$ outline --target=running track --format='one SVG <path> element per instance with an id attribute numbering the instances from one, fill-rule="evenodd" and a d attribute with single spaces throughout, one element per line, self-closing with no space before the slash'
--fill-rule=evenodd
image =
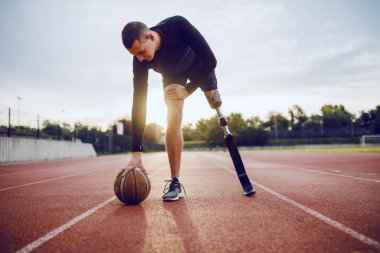
<path id="1" fill-rule="evenodd" d="M 248 172 L 256 187 L 257 195 L 253 197 L 244 197 L 227 152 L 185 152 L 183 156 L 181 180 L 185 187 L 188 196 L 180 201 L 168 203 L 160 201 L 165 180 L 169 178 L 169 170 L 166 153 L 156 153 L 144 154 L 143 159 L 152 183 L 151 193 L 143 203 L 137 206 L 125 206 L 114 197 L 113 186 L 115 175 L 129 161 L 130 155 L 106 156 L 91 159 L 0 165 L 0 252 L 197 252 L 380 252 L 380 154 L 285 152 L 245 152 L 241 153 Z"/>

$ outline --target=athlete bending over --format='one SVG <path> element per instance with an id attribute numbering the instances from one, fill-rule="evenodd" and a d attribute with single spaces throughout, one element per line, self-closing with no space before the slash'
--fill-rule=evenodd
<path id="1" fill-rule="evenodd" d="M 133 56 L 133 88 L 134 86 L 132 113 L 132 157 L 127 167 L 120 172 L 125 174 L 128 170 L 138 167 L 145 171 L 142 161 L 141 153 L 143 150 L 142 143 L 146 121 L 146 106 L 148 82 L 148 70 L 151 69 L 162 74 L 165 101 L 167 108 L 166 149 L 168 156 L 171 172 L 170 186 L 162 197 L 166 201 L 173 201 L 183 197 L 183 189 L 180 182 L 180 166 L 183 147 L 182 118 L 184 100 L 195 91 L 198 87 L 210 97 L 217 93 L 217 80 L 214 71 L 217 61 L 209 45 L 201 34 L 188 20 L 180 16 L 175 16 L 166 19 L 150 29 L 142 22 L 129 22 L 122 31 L 122 40 L 125 47 Z"/>

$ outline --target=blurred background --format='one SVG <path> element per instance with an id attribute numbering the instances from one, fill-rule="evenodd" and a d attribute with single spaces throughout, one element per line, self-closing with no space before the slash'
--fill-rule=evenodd
<path id="1" fill-rule="evenodd" d="M 132 57 L 123 47 L 121 40 L 121 30 L 127 22 L 138 20 L 152 27 L 169 16 L 183 15 L 204 35 L 219 61 L 216 71 L 223 102 L 223 112 L 229 116 L 230 127 L 240 146 L 296 145 L 303 144 L 358 144 L 362 135 L 380 134 L 380 32 L 380 1 L 259 1 L 243 0 L 229 1 L 221 0 L 199 1 L 86 1 L 40 0 L 20 1 L 1 0 L 0 8 L 0 134 L 4 136 L 69 140 L 79 140 L 93 144 L 98 154 L 130 151 L 130 117 L 132 101 Z M 223 145 L 222 131 L 218 127 L 217 120 L 200 90 L 186 100 L 183 127 L 187 147 L 214 147 Z M 163 99 L 161 76 L 150 70 L 149 81 L 148 112 L 145 138 L 147 150 L 163 150 L 163 137 L 166 124 L 166 109 Z"/>

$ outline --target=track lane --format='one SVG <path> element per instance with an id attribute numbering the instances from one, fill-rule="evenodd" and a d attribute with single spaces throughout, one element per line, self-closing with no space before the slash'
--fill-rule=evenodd
<path id="1" fill-rule="evenodd" d="M 64 251 L 97 252 L 162 252 L 166 251 L 175 252 L 243 252 L 257 250 L 261 252 L 348 252 L 354 250 L 369 251 L 373 249 L 308 214 L 265 191 L 258 189 L 258 195 L 252 198 L 243 196 L 236 176 L 216 166 L 204 159 L 196 153 L 185 153 L 184 157 L 182 173 L 183 182 L 189 195 L 186 199 L 173 203 L 164 203 L 159 200 L 162 193 L 163 181 L 169 176 L 169 171 L 160 173 L 152 179 L 152 191 L 149 197 L 142 205 L 135 207 L 122 206 L 118 201 L 114 201 L 37 249 L 36 252 Z"/>
<path id="2" fill-rule="evenodd" d="M 303 205 L 298 202 L 291 199 L 267 187 L 252 180 L 252 183 L 256 186 L 284 201 L 300 209 L 322 221 L 331 226 L 350 236 L 355 239 L 360 241 L 365 244 L 380 250 L 380 242 L 377 241 L 363 234 L 359 233 L 359 232 L 340 223 L 310 208 Z M 235 175 L 236 173 L 234 170 L 219 163 L 213 162 L 218 166 L 225 169 L 231 173 Z"/>
<path id="3" fill-rule="evenodd" d="M 72 176 L 79 175 L 82 173 L 90 173 L 93 171 L 104 169 L 103 164 L 115 164 L 119 166 L 125 166 L 127 162 L 127 157 L 122 157 L 117 156 L 111 161 L 108 157 L 100 157 L 96 159 L 91 158 L 87 160 L 70 160 L 54 162 L 42 162 L 41 165 L 42 169 L 38 169 L 38 163 L 25 164 L 9 165 L 8 167 L 4 166 L 6 173 L 0 174 L 0 191 L 3 191 L 16 188 L 37 184 L 41 182 L 49 181 Z"/>
<path id="4" fill-rule="evenodd" d="M 311 173 L 307 171 L 297 170 L 281 166 L 279 167 L 271 163 L 255 162 L 257 153 L 251 152 L 249 157 L 246 153 L 244 159 L 246 168 L 251 179 L 304 205 L 355 230 L 380 242 L 380 198 L 377 196 L 380 191 L 380 184 L 373 182 L 316 173 Z M 228 164 L 229 169 L 233 169 L 233 165 L 227 154 L 219 153 L 212 153 L 216 160 L 223 164 Z M 312 154 L 307 154 L 309 162 L 313 163 Z M 293 156 L 293 159 L 297 159 L 297 155 L 289 152 L 288 156 Z M 318 153 L 316 159 L 320 159 Z M 371 166 L 377 166 L 377 163 Z"/>
<path id="5" fill-rule="evenodd" d="M 32 241 L 44 234 L 63 224 L 74 217 L 103 201 L 113 195 L 113 183 L 115 176 L 120 169 L 125 166 L 128 156 L 117 156 L 110 159 L 99 158 L 96 162 L 97 166 L 104 168 L 89 174 L 79 175 L 54 181 L 51 181 L 7 191 L 0 192 L 0 248 L 8 252 L 14 251 L 22 245 Z M 76 167 L 76 162 L 71 161 L 67 161 L 71 166 Z M 89 160 L 90 167 L 94 165 L 93 160 Z"/>
<path id="6" fill-rule="evenodd" d="M 150 171 L 166 165 L 164 170 L 152 179 L 152 191 L 147 200 L 137 207 L 125 207 L 118 201 L 113 201 L 60 234 L 35 250 L 35 252 L 69 251 L 78 252 L 125 252 L 126 249 L 135 252 L 244 252 L 248 251 L 273 252 L 343 252 L 358 251 L 373 252 L 373 248 L 369 247 L 347 235 L 324 223 L 314 217 L 259 188 L 258 195 L 252 198 L 248 198 L 242 195 L 241 188 L 236 176 L 214 165 L 205 159 L 198 153 L 185 152 L 183 160 L 182 180 L 190 197 L 174 203 L 162 203 L 161 199 L 163 182 L 170 175 L 165 152 L 144 159 L 146 168 Z M 48 198 L 38 199 L 43 203 L 51 206 L 76 208 L 76 211 L 69 214 L 69 210 L 63 210 L 64 218 L 58 223 L 59 215 L 58 209 L 31 209 L 38 216 L 41 211 L 55 224 L 54 229 L 81 213 L 79 209 L 86 211 L 102 202 L 109 194 L 113 195 L 113 189 L 108 186 L 112 183 L 117 169 L 95 173 L 91 180 L 76 178 L 62 180 L 60 199 L 50 198 L 58 194 L 53 190 Z M 262 177 L 259 182 L 272 183 L 269 179 L 278 178 L 282 179 L 284 175 L 279 175 L 274 167 L 271 174 L 267 174 L 268 168 L 262 169 L 253 167 L 252 173 L 249 169 L 250 177 Z M 45 190 L 35 186 L 28 187 L 30 191 L 36 191 L 36 195 L 50 191 L 55 184 L 45 183 Z M 229 156 L 225 161 L 217 155 L 216 159 L 228 166 Z M 45 228 L 45 233 L 39 231 L 34 239 L 38 238 L 50 231 Z M 275 187 L 289 188 L 289 184 L 282 185 L 281 181 Z M 84 199 L 90 202 L 84 205 L 78 201 Z M 25 197 L 25 193 L 18 198 L 19 203 Z M 86 194 L 80 194 L 80 189 L 86 189 Z M 6 193 L 15 195 L 15 189 Z M 299 173 L 304 181 L 305 172 Z M 37 227 L 43 225 L 37 222 L 33 224 Z M 312 191 L 312 186 L 304 189 Z M 300 187 L 301 183 L 292 188 Z M 30 231 L 25 234 L 30 237 Z M 306 177 L 306 181 L 313 179 Z"/>
<path id="7" fill-rule="evenodd" d="M 263 162 L 281 165 L 282 166 L 297 167 L 340 175 L 356 177 L 375 180 L 380 180 L 380 153 L 338 153 L 316 152 L 256 152 L 245 151 L 241 152 L 243 159 L 252 159 L 252 155 L 254 152 L 254 162 Z"/>
<path id="8" fill-rule="evenodd" d="M 40 162 L 42 169 L 39 169 L 39 163 L 29 163 L 2 165 L 5 172 L 6 173 L 0 174 L 0 192 L 17 188 L 58 180 L 65 178 L 93 172 L 104 169 L 103 163 L 109 165 L 113 164 L 121 168 L 125 167 L 130 158 L 130 155 L 114 155 L 112 156 L 102 156 L 97 158 L 65 160 Z M 148 155 L 153 159 L 157 154 L 153 153 Z"/>

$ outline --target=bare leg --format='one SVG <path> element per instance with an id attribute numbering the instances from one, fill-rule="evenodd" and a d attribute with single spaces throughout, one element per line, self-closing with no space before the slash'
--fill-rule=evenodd
<path id="1" fill-rule="evenodd" d="M 182 116 L 183 110 L 184 100 L 167 100 L 166 102 L 168 110 L 167 117 L 166 143 L 166 150 L 168 155 L 171 172 L 171 177 L 180 177 L 180 169 L 181 157 L 184 143 L 182 129 Z"/>

